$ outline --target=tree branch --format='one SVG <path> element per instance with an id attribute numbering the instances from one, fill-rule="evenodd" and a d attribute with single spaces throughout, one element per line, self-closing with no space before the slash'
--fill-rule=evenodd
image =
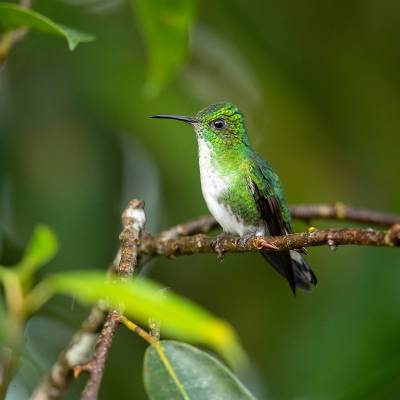
<path id="1" fill-rule="evenodd" d="M 384 226 L 388 226 L 400 224 L 400 215 L 373 211 L 349 207 L 340 202 L 333 204 L 296 205 L 290 206 L 290 211 L 293 218 L 299 220 L 309 223 L 313 220 L 338 220 L 366 224 L 370 224 Z M 180 224 L 160 233 L 160 235 L 168 239 L 175 237 L 182 236 L 193 235 L 199 233 L 207 233 L 220 226 L 212 216 L 208 215 Z"/>
<path id="2" fill-rule="evenodd" d="M 144 210 L 144 201 L 132 200 L 122 215 L 123 230 L 120 236 L 121 245 L 120 260 L 115 272 L 122 279 L 128 279 L 132 277 L 139 262 L 138 243 L 146 222 Z M 86 385 L 80 400 L 97 400 L 104 371 L 105 363 L 115 334 L 120 323 L 121 314 L 115 310 L 109 312 L 99 337 L 93 357 L 89 362 L 82 366 L 77 366 L 75 370 L 79 373 L 83 370 L 89 372 L 89 377 Z"/>
<path id="3" fill-rule="evenodd" d="M 68 346 L 59 356 L 57 360 L 52 367 L 49 375 L 41 382 L 32 395 L 32 400 L 56 400 L 62 398 L 73 376 L 73 368 L 77 365 L 87 362 L 93 352 L 94 347 L 96 343 L 98 335 L 104 323 L 107 313 L 98 306 L 93 307 L 88 316 L 74 336 L 71 342 Z"/>
<path id="4" fill-rule="evenodd" d="M 218 247 L 218 252 L 226 252 L 233 253 L 255 251 L 259 250 L 263 248 L 262 242 L 266 239 L 271 245 L 276 246 L 278 250 L 300 249 L 304 247 L 327 245 L 331 246 L 336 245 L 354 245 L 377 246 L 398 246 L 400 241 L 400 225 L 394 225 L 393 229 L 385 231 L 379 231 L 371 229 L 332 229 L 293 234 L 285 236 L 269 237 L 264 238 L 260 237 L 255 237 L 247 241 L 246 244 L 240 242 L 238 237 L 226 237 L 221 240 Z M 156 236 L 146 235 L 140 242 L 139 249 L 140 253 L 153 256 L 163 255 L 169 258 L 182 255 L 188 255 L 196 253 L 212 253 L 216 252 L 215 247 L 213 244 L 214 239 L 203 234 L 196 234 L 198 235 L 167 239 L 162 236 Z"/>
<path id="5" fill-rule="evenodd" d="M 75 376 L 77 376 L 83 371 L 87 371 L 89 374 L 89 378 L 81 396 L 81 400 L 94 400 L 98 398 L 98 394 L 103 375 L 108 352 L 111 347 L 114 336 L 120 323 L 120 313 L 113 311 L 108 313 L 97 343 L 95 352 L 93 358 L 87 363 L 83 365 L 75 367 Z"/>
<path id="6" fill-rule="evenodd" d="M 200 233 L 207 233 L 214 229 L 219 227 L 219 225 L 215 219 L 211 215 L 206 215 L 198 218 L 175 226 L 167 230 L 161 232 L 159 236 L 165 239 L 169 239 L 181 236 L 185 236 L 192 235 Z"/>
<path id="7" fill-rule="evenodd" d="M 124 229 L 120 236 L 121 249 L 109 270 L 114 271 L 122 277 L 131 277 L 138 262 L 138 257 L 147 255 L 148 259 L 162 255 L 168 257 L 198 253 L 214 253 L 213 239 L 203 235 L 219 226 L 212 216 L 204 216 L 178 225 L 155 235 L 142 234 L 140 240 L 134 239 L 138 231 L 142 232 L 145 221 L 143 203 L 134 200 L 123 214 L 123 223 Z M 332 248 L 338 245 L 400 246 L 400 215 L 395 215 L 348 207 L 340 203 L 330 205 L 326 204 L 308 205 L 297 205 L 290 208 L 293 218 L 309 222 L 314 219 L 343 220 L 392 227 L 385 231 L 369 229 L 338 229 L 318 230 L 281 237 L 268 237 L 267 241 L 280 249 L 299 249 L 305 247 L 327 245 Z M 81 370 L 86 370 L 89 363 L 91 375 L 85 389 L 91 396 L 84 399 L 96 399 L 101 380 L 107 353 L 118 325 L 119 320 L 113 312 L 108 313 L 99 306 L 92 308 L 90 315 L 83 324 L 66 350 L 62 353 L 52 369 L 50 376 L 38 387 L 33 396 L 32 400 L 55 400 L 61 398 L 72 379 L 74 366 L 81 365 Z M 237 238 L 231 237 L 222 240 L 218 250 L 224 252 L 245 252 L 259 250 L 262 245 L 262 239 L 254 238 L 248 241 L 246 245 L 239 243 Z M 93 358 L 88 364 L 88 357 L 101 329 L 101 332 Z M 93 373 L 94 365 L 98 366 L 99 370 Z"/>
<path id="8" fill-rule="evenodd" d="M 360 209 L 349 207 L 342 203 L 338 202 L 334 204 L 299 205 L 291 206 L 290 209 L 291 214 L 294 219 L 302 220 L 308 222 L 314 219 L 338 220 L 347 221 L 358 223 L 386 226 L 392 226 L 390 225 L 400 224 L 400 215 L 393 214 L 373 211 L 365 209 Z"/>

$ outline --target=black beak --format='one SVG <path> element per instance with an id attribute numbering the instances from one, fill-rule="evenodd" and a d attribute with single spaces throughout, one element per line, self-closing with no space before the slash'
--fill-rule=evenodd
<path id="1" fill-rule="evenodd" d="M 197 120 L 191 117 L 187 116 L 173 115 L 163 114 L 160 114 L 151 116 L 149 117 L 151 118 L 166 119 L 170 119 L 177 120 L 192 124 L 198 122 Z"/>

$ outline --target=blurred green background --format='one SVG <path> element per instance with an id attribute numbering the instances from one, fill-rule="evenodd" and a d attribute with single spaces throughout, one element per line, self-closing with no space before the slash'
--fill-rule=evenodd
<path id="1" fill-rule="evenodd" d="M 272 163 L 280 176 L 290 204 L 342 201 L 350 205 L 400 213 L 400 191 L 398 181 L 400 137 L 400 2 L 392 0 L 307 1 L 203 0 L 196 3 L 182 0 L 154 2 L 175 17 L 184 4 L 188 19 L 193 11 L 186 62 L 175 76 L 157 76 L 168 64 L 168 53 L 173 57 L 174 42 L 150 47 L 138 18 L 141 1 L 137 5 L 121 0 L 36 0 L 33 7 L 58 22 L 95 34 L 96 42 L 81 45 L 71 54 L 60 38 L 32 33 L 14 49 L 0 73 L 0 219 L 2 236 L 2 262 L 11 262 L 15 255 L 8 244 L 10 240 L 23 247 L 36 223 L 48 223 L 60 236 L 61 250 L 56 260 L 41 272 L 45 274 L 57 269 L 106 268 L 117 248 L 121 211 L 131 197 L 145 199 L 150 233 L 208 212 L 201 194 L 195 136 L 189 127 L 174 122 L 149 120 L 148 115 L 159 113 L 192 114 L 207 105 L 224 99 L 234 102 L 246 113 L 253 146 Z M 233 323 L 254 363 L 254 372 L 243 380 L 260 399 L 400 399 L 400 252 L 390 249 L 342 247 L 335 254 L 326 247 L 310 249 L 308 259 L 320 279 L 315 292 L 292 297 L 287 284 L 255 254 L 227 255 L 221 265 L 214 256 L 199 255 L 171 260 L 159 259 L 146 267 L 144 273 Z M 69 299 L 55 299 L 29 322 L 25 332 L 26 348 L 9 399 L 25 399 L 51 365 L 87 312 Z M 123 398 L 145 399 L 141 366 L 146 343 L 121 328 L 110 355 L 101 392 L 102 399 Z M 66 398 L 75 400 L 85 380 L 84 376 L 74 383 Z M 145 83 L 153 57 L 153 81 Z M 166 53 L 164 61 L 157 65 L 159 51 Z M 338 224 L 317 222 L 317 228 Z M 298 223 L 297 231 L 307 227 Z"/>

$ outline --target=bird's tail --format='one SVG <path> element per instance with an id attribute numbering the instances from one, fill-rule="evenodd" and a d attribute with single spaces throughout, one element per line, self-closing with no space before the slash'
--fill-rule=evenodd
<path id="1" fill-rule="evenodd" d="M 316 276 L 301 254 L 295 250 L 276 252 L 261 250 L 261 253 L 279 273 L 287 279 L 294 294 L 297 287 L 307 291 L 313 290 L 317 283 L 317 278 Z"/>

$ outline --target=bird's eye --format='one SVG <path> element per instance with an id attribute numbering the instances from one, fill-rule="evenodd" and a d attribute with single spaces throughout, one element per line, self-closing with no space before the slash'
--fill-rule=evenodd
<path id="1" fill-rule="evenodd" d="M 218 130 L 222 129 L 226 126 L 226 122 L 222 119 L 217 119 L 212 122 L 212 126 L 216 129 Z"/>

